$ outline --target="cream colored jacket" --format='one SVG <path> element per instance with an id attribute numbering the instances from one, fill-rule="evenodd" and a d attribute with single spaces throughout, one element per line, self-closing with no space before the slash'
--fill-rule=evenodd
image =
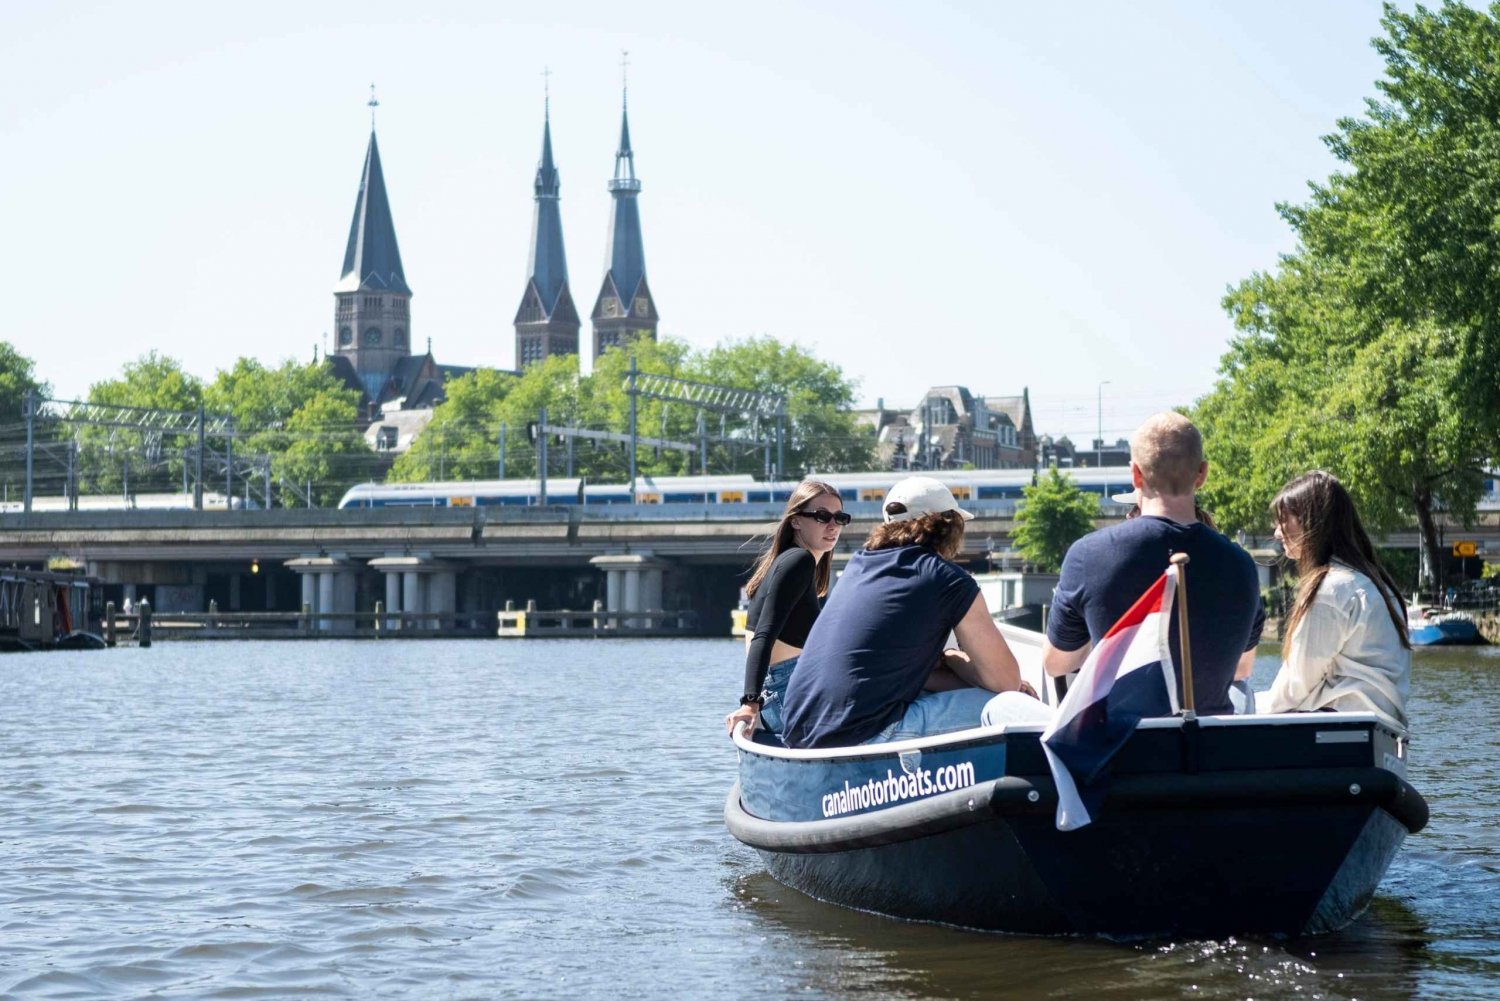
<path id="1" fill-rule="evenodd" d="M 1348 711 L 1373 711 L 1404 730 L 1407 724 L 1406 705 L 1410 681 L 1411 655 L 1389 614 L 1379 586 L 1367 576 L 1335 560 L 1330 567 L 1310 607 L 1284 648 L 1284 661 L 1269 691 L 1269 712 L 1314 711 L 1328 707 Z"/>

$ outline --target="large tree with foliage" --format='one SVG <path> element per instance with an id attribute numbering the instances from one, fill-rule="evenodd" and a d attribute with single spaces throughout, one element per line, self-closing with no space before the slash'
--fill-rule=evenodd
<path id="1" fill-rule="evenodd" d="M 1053 467 L 1034 484 L 1023 488 L 1023 499 L 1018 506 L 1013 534 L 1013 543 L 1027 561 L 1043 572 L 1054 572 L 1058 570 L 1069 547 L 1078 539 L 1092 531 L 1099 509 L 1098 499 L 1083 491 L 1069 478 Z"/>
<path id="2" fill-rule="evenodd" d="M 81 426 L 76 430 L 79 444 L 80 486 L 81 493 L 116 492 L 128 485 L 131 493 L 154 491 L 170 492 L 181 488 L 184 441 L 131 429 L 90 426 Z M 125 366 L 119 378 L 93 383 L 86 398 L 92 403 L 180 412 L 197 410 L 203 396 L 202 381 L 185 371 L 179 361 L 152 351 Z"/>
<path id="3" fill-rule="evenodd" d="M 18 498 L 23 488 L 25 473 L 25 428 L 23 412 L 23 402 L 28 391 L 44 397 L 50 390 L 45 383 L 36 378 L 34 361 L 18 352 L 10 342 L 0 340 L 0 475 L 7 493 Z"/>
<path id="4" fill-rule="evenodd" d="M 784 457 L 789 471 L 865 468 L 873 450 L 873 435 L 857 426 L 848 411 L 854 388 L 836 367 L 817 360 L 803 350 L 765 338 L 728 344 L 700 354 L 679 341 L 642 338 L 603 353 L 588 376 L 580 375 L 577 356 L 557 356 L 528 367 L 521 376 L 480 370 L 455 380 L 447 386 L 447 398 L 412 448 L 395 462 L 390 478 L 397 480 L 491 478 L 497 473 L 500 435 L 504 427 L 507 477 L 535 477 L 538 451 L 526 432 L 546 407 L 548 424 L 624 434 L 629 427 L 628 367 L 633 357 L 639 372 L 785 395 L 788 401 Z M 764 442 L 775 426 L 740 415 L 719 416 L 706 410 L 703 433 L 708 439 L 708 468 L 711 473 L 758 472 L 764 467 Z M 644 439 L 657 438 L 697 445 L 701 441 L 697 407 L 638 396 L 636 402 L 638 434 Z M 627 475 L 628 457 L 623 443 L 574 439 L 571 460 L 572 472 L 598 482 L 622 482 Z M 676 475 L 696 473 L 702 460 L 693 452 L 642 444 L 637 453 L 637 469 L 641 474 Z M 569 467 L 568 445 L 555 440 L 549 448 L 549 475 L 564 475 Z"/>
<path id="5" fill-rule="evenodd" d="M 1193 411 L 1221 474 L 1209 480 L 1207 501 L 1230 528 L 1267 528 L 1266 504 L 1283 481 L 1311 467 L 1327 468 L 1346 482 L 1373 530 L 1388 530 L 1415 521 L 1421 529 L 1427 574 L 1439 564 L 1434 513 L 1442 509 L 1464 522 L 1472 518 L 1485 467 L 1500 450 L 1500 224 L 1500 73 L 1500 4 L 1486 12 L 1447 2 L 1438 10 L 1384 8 L 1385 35 L 1373 43 L 1386 60 L 1386 74 L 1363 118 L 1342 120 L 1327 142 L 1344 167 L 1313 190 L 1308 204 L 1279 207 L 1300 241 L 1274 272 L 1254 274 L 1232 290 L 1224 301 L 1240 333 L 1221 363 L 1221 379 Z"/>
<path id="6" fill-rule="evenodd" d="M 273 482 L 282 486 L 279 496 L 287 505 L 334 503 L 350 485 L 373 476 L 377 459 L 358 429 L 360 396 L 335 377 L 327 361 L 306 363 L 288 359 L 272 369 L 252 358 L 240 358 L 229 368 L 221 371 L 202 393 L 207 411 L 230 416 L 234 422 L 236 452 L 270 457 Z"/>

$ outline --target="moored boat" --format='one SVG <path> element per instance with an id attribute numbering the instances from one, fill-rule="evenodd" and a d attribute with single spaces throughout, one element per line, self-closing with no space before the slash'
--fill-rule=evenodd
<path id="1" fill-rule="evenodd" d="M 1480 634 L 1473 618 L 1464 612 L 1436 612 L 1408 609 L 1408 630 L 1411 643 L 1418 646 L 1439 645 L 1473 645 L 1486 643 Z"/>

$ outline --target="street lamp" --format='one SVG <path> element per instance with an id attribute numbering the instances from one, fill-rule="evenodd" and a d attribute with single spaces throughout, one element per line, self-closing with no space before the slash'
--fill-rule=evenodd
<path id="1" fill-rule="evenodd" d="M 1098 424 L 1098 436 L 1096 440 L 1096 468 L 1102 466 L 1102 447 L 1103 443 L 1102 432 L 1102 389 L 1104 385 L 1110 384 L 1110 380 L 1106 380 L 1099 383 L 1097 388 L 1098 400 L 1097 414 Z"/>

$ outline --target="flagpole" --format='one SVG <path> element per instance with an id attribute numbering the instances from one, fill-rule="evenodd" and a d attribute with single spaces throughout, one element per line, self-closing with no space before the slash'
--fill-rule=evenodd
<path id="1" fill-rule="evenodd" d="M 1189 626 L 1186 577 L 1186 567 L 1190 560 L 1186 553 L 1178 553 L 1171 556 L 1170 562 L 1177 570 L 1177 580 L 1176 585 L 1179 619 L 1179 633 L 1181 650 L 1182 694 L 1182 715 L 1185 720 L 1192 720 L 1196 718 Z"/>

